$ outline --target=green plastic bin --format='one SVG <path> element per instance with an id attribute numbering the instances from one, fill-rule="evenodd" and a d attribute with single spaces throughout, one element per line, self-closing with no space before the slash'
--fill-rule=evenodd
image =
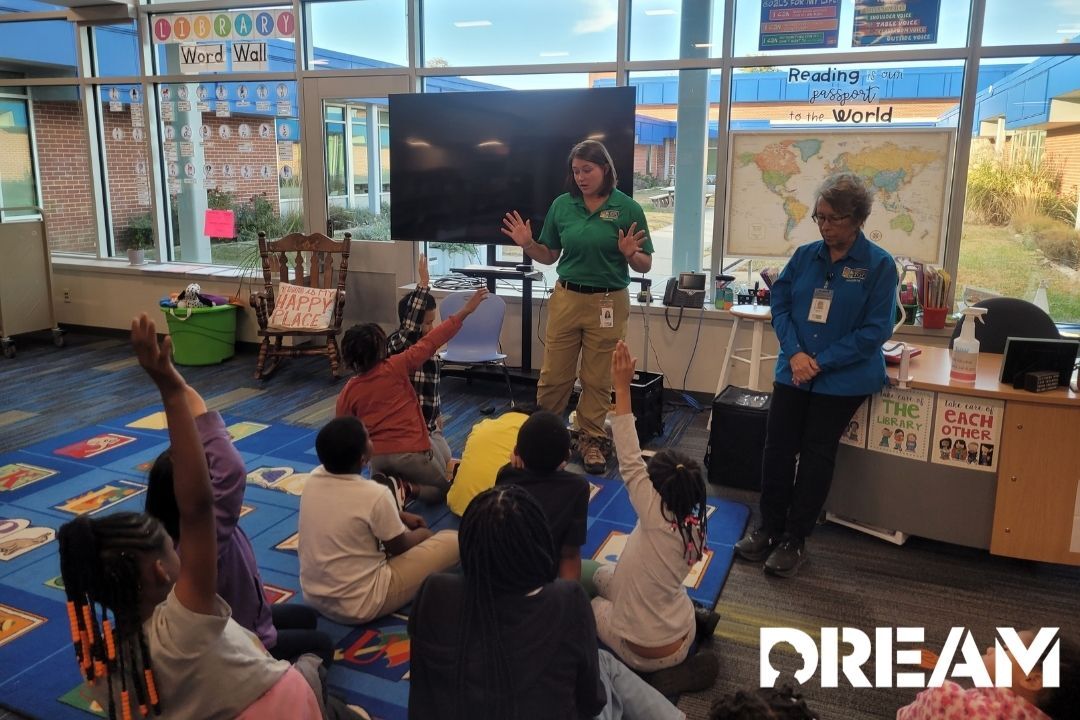
<path id="1" fill-rule="evenodd" d="M 235 355 L 237 305 L 228 304 L 219 306 L 199 308 L 161 308 L 165 314 L 173 346 L 173 360 L 180 365 L 208 365 L 217 364 Z"/>

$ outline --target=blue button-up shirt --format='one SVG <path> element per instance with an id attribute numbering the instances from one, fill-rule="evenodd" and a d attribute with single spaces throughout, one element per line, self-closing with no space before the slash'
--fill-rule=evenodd
<path id="1" fill-rule="evenodd" d="M 771 289 L 772 324 L 781 345 L 775 375 L 776 381 L 813 392 L 834 395 L 863 395 L 878 392 L 886 381 L 882 344 L 891 338 L 895 316 L 895 296 L 898 276 L 894 260 L 883 248 L 871 243 L 861 231 L 845 256 L 833 263 L 823 240 L 798 247 Z M 799 351 L 813 356 L 822 371 L 810 383 L 797 386 L 793 381 L 789 360 Z M 815 289 L 826 288 L 834 292 L 826 323 L 811 322 L 808 318 Z"/>

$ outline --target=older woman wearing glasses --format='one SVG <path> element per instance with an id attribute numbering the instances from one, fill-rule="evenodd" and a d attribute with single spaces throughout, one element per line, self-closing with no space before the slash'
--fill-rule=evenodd
<path id="1" fill-rule="evenodd" d="M 804 558 L 804 542 L 812 531 L 829 492 L 840 436 L 865 398 L 887 383 L 882 347 L 892 334 L 897 273 L 892 256 L 865 236 L 861 229 L 871 210 L 873 197 L 859 177 L 851 172 L 830 176 L 818 190 L 813 216 L 823 239 L 798 247 L 772 288 L 772 323 L 780 343 L 762 467 L 761 524 L 736 544 L 736 553 L 746 561 L 764 562 L 765 572 L 783 577 L 794 576 Z"/>

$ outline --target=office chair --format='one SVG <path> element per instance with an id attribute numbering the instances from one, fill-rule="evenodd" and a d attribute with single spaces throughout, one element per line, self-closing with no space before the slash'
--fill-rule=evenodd
<path id="1" fill-rule="evenodd" d="M 438 354 L 444 363 L 469 366 L 480 365 L 497 365 L 502 368 L 508 391 L 511 409 L 516 407 L 508 370 L 505 363 L 506 355 L 498 349 L 506 305 L 503 298 L 493 294 L 487 296 L 475 311 L 463 321 L 462 329 L 447 343 L 446 350 Z M 449 317 L 461 309 L 473 294 L 472 290 L 449 294 L 442 302 L 440 312 L 443 317 Z"/>
<path id="2" fill-rule="evenodd" d="M 984 323 L 976 323 L 975 335 L 980 343 L 980 352 L 995 353 L 1004 353 L 1006 341 L 1009 337 L 1018 337 L 1048 339 L 1058 339 L 1060 334 L 1052 318 L 1041 309 L 1028 301 L 1016 298 L 998 297 L 977 302 L 974 306 L 986 308 L 988 312 L 983 317 Z M 949 346 L 951 349 L 955 340 L 960 334 L 964 320 L 963 316 L 956 324 Z"/>

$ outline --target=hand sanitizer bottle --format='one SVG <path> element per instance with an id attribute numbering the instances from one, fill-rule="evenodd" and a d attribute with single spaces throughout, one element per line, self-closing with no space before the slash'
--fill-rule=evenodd
<path id="1" fill-rule="evenodd" d="M 970 306 L 962 310 L 965 317 L 961 333 L 954 342 L 951 358 L 950 382 L 969 385 L 975 385 L 980 344 L 975 335 L 975 322 L 985 322 L 983 316 L 988 312 L 986 308 Z"/>

